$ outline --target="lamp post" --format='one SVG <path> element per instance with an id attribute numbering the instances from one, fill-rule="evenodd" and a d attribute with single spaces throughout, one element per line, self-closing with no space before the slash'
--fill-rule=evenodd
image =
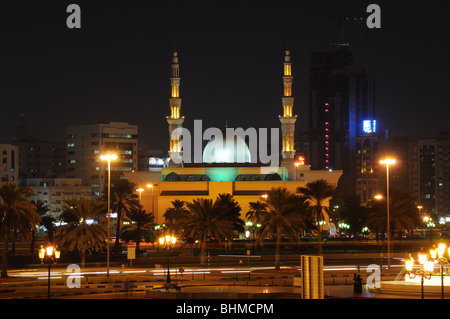
<path id="1" fill-rule="evenodd" d="M 51 268 L 51 264 L 56 263 L 57 261 L 60 257 L 60 251 L 56 249 L 56 245 L 55 247 L 50 244 L 48 244 L 45 248 L 42 244 L 39 253 L 39 257 L 42 263 L 47 263 L 48 265 L 48 299 L 50 299 L 50 280 Z"/>
<path id="2" fill-rule="evenodd" d="M 160 236 L 159 241 L 161 245 L 166 247 L 167 251 L 167 279 L 166 281 L 168 285 L 170 282 L 170 248 L 172 245 L 173 247 L 176 242 L 176 238 L 173 236 L 166 235 L 166 236 L 161 237 Z"/>
<path id="3" fill-rule="evenodd" d="M 390 269 L 390 209 L 389 188 L 389 165 L 395 164 L 396 161 L 393 159 L 386 159 L 380 161 L 381 164 L 385 164 L 386 166 L 387 189 L 387 245 L 388 265 L 388 269 Z"/>
<path id="4" fill-rule="evenodd" d="M 151 188 L 152 192 L 152 214 L 154 214 L 154 189 L 152 184 L 147 184 L 147 187 L 150 188 Z"/>
<path id="5" fill-rule="evenodd" d="M 446 244 L 442 243 L 441 242 L 436 250 L 435 246 L 432 250 L 431 248 L 430 252 L 431 258 L 439 262 L 440 266 L 441 284 L 441 299 L 444 299 L 444 264 L 449 264 L 448 260 L 444 255 L 446 251 Z M 447 251 L 447 253 L 450 257 L 450 246 Z"/>
<path id="6" fill-rule="evenodd" d="M 139 198 L 141 205 L 142 203 L 142 192 L 145 190 L 143 188 L 140 188 L 136 190 L 139 192 Z"/>
<path id="7" fill-rule="evenodd" d="M 110 205 L 111 203 L 110 198 L 111 176 L 110 172 L 111 164 L 111 160 L 115 160 L 117 159 L 117 155 L 113 154 L 109 154 L 100 156 L 101 161 L 102 160 L 106 160 L 108 164 L 108 199 L 107 206 L 108 204 L 107 213 L 107 276 L 109 276 L 110 256 L 110 209 L 111 211 Z"/>
<path id="8" fill-rule="evenodd" d="M 405 260 L 406 268 L 407 273 L 411 279 L 415 278 L 416 276 L 420 276 L 421 280 L 421 299 L 424 299 L 424 279 L 430 280 L 434 269 L 434 261 L 429 259 L 427 254 L 422 253 L 418 255 L 418 260 L 421 266 L 421 268 L 415 271 L 413 269 L 414 264 L 414 260 L 411 255 L 409 260 Z"/>

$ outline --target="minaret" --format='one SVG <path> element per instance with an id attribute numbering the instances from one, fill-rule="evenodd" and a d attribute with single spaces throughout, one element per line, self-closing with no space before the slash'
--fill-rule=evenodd
<path id="1" fill-rule="evenodd" d="M 180 142 L 180 138 L 173 140 L 171 138 L 173 130 L 182 126 L 184 120 L 184 116 L 180 117 L 181 100 L 180 95 L 180 78 L 178 58 L 178 52 L 173 50 L 171 69 L 171 76 L 170 80 L 171 86 L 171 98 L 169 99 L 169 103 L 171 111 L 171 115 L 166 117 L 167 121 L 169 125 L 169 141 L 170 139 L 169 153 L 170 159 L 169 166 L 180 166 L 183 164 L 177 164 L 173 162 L 173 158 L 177 157 L 181 158 L 182 152 Z"/>
<path id="2" fill-rule="evenodd" d="M 290 52 L 287 48 L 285 52 L 284 62 L 283 85 L 284 90 L 283 91 L 282 103 L 283 109 L 283 115 L 279 117 L 281 123 L 282 143 L 282 166 L 287 168 L 289 172 L 288 179 L 291 180 L 295 180 L 295 158 L 294 139 L 295 123 L 297 119 L 297 115 L 293 115 L 294 98 L 292 96 L 292 85 L 293 81 L 292 70 L 292 65 Z"/>

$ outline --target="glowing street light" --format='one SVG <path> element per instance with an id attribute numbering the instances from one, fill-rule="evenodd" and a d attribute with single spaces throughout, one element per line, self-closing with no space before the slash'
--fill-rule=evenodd
<path id="1" fill-rule="evenodd" d="M 421 279 L 421 298 L 424 299 L 424 279 L 430 280 L 434 269 L 434 261 L 428 258 L 429 256 L 421 252 L 418 256 L 418 260 L 421 267 L 419 270 L 413 271 L 414 260 L 411 255 L 409 260 L 405 260 L 405 264 L 406 272 L 412 280 L 414 278 L 419 275 Z"/>
<path id="2" fill-rule="evenodd" d="M 444 256 L 446 251 L 447 251 L 447 255 L 450 256 L 450 246 L 447 250 L 446 244 L 441 242 L 436 250 L 435 245 L 430 251 L 430 255 L 432 259 L 438 261 L 440 264 L 441 284 L 441 299 L 444 299 L 444 264 L 449 264 L 449 260 Z"/>
<path id="3" fill-rule="evenodd" d="M 50 299 L 50 282 L 51 264 L 56 263 L 58 259 L 59 261 L 60 255 L 60 251 L 56 249 L 56 245 L 55 247 L 50 244 L 49 245 L 45 247 L 41 245 L 41 247 L 39 251 L 38 250 L 39 259 L 40 259 L 42 263 L 47 263 L 48 265 L 48 299 Z"/>
<path id="4" fill-rule="evenodd" d="M 154 214 L 154 189 L 153 184 L 147 184 L 147 188 L 151 188 L 152 192 L 152 212 L 150 213 Z"/>
<path id="5" fill-rule="evenodd" d="M 161 245 L 166 247 L 167 251 L 167 279 L 166 281 L 168 285 L 170 282 L 170 247 L 175 245 L 176 241 L 176 237 L 167 235 L 159 238 L 159 241 Z"/>
<path id="6" fill-rule="evenodd" d="M 142 192 L 145 190 L 142 188 L 138 188 L 140 189 L 135 190 L 139 192 L 139 197 L 141 203 L 142 201 L 142 196 L 141 198 L 142 194 Z"/>
<path id="7" fill-rule="evenodd" d="M 101 160 L 106 160 L 108 164 L 108 199 L 107 206 L 108 204 L 107 217 L 107 276 L 109 276 L 110 254 L 110 209 L 110 198 L 111 176 L 110 172 L 111 160 L 116 160 L 118 155 L 114 154 L 106 154 L 101 156 L 100 157 Z"/>
<path id="8" fill-rule="evenodd" d="M 380 161 L 380 164 L 382 164 L 386 165 L 387 186 L 387 245 L 388 265 L 388 269 L 390 269 L 390 215 L 389 208 L 390 210 L 389 190 L 389 166 L 394 164 L 397 162 L 393 159 L 386 159 Z"/>

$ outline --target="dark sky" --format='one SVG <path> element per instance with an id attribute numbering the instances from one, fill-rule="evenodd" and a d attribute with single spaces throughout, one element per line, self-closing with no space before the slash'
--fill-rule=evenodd
<path id="1" fill-rule="evenodd" d="M 311 52 L 329 50 L 329 44 L 337 41 L 338 23 L 327 19 L 330 13 L 338 14 L 343 6 L 346 15 L 367 17 L 366 8 L 372 2 L 381 6 L 381 29 L 368 29 L 365 20 L 346 24 L 345 39 L 349 42 L 357 64 L 372 71 L 376 81 L 376 105 L 378 122 L 393 135 L 426 137 L 450 130 L 448 97 L 450 68 L 447 11 L 435 2 L 387 1 L 338 1 L 334 0 L 249 2 L 213 1 L 202 3 L 192 1 L 176 2 L 161 1 L 156 5 L 151 1 L 17 1 L 0 4 L 0 98 L 1 112 L 0 141 L 10 141 L 17 126 L 24 122 L 35 137 L 53 140 L 65 140 L 65 125 L 101 121 L 124 121 L 138 125 L 140 141 L 155 149 L 168 149 L 168 128 L 165 118 L 169 113 L 169 76 L 171 52 L 175 44 L 180 55 L 182 114 L 186 117 L 185 126 L 191 127 L 194 119 L 203 119 L 204 127 L 223 127 L 227 119 L 229 127 L 279 127 L 278 115 L 282 113 L 282 62 L 286 42 L 292 51 L 294 83 L 293 94 L 295 98 L 294 113 L 298 115 L 297 128 L 307 129 L 308 103 L 308 65 Z M 68 29 L 66 25 L 66 8 L 71 2 L 81 6 L 82 29 Z"/>

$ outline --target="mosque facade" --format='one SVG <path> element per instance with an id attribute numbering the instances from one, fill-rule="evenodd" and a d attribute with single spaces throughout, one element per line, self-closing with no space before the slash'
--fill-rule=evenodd
<path id="1" fill-rule="evenodd" d="M 256 160 L 242 136 L 233 136 L 230 143 L 225 143 L 229 138 L 225 132 L 222 148 L 212 146 L 214 138 L 203 148 L 202 161 L 182 161 L 184 151 L 182 138 L 173 132 L 181 130 L 185 118 L 181 114 L 180 79 L 180 68 L 178 52 L 173 52 L 171 68 L 171 95 L 169 99 L 170 115 L 166 117 L 169 131 L 169 163 L 159 171 L 139 171 L 127 172 L 125 176 L 128 180 L 136 185 L 136 189 L 141 189 L 139 196 L 146 212 L 153 212 L 155 219 L 155 224 L 164 224 L 164 212 L 172 206 L 171 202 L 177 199 L 188 202 L 198 198 L 207 198 L 215 200 L 219 194 L 226 193 L 232 195 L 242 208 L 241 218 L 245 219 L 245 215 L 249 208 L 249 203 L 259 201 L 273 188 L 283 187 L 295 194 L 298 187 L 305 187 L 307 183 L 323 179 L 336 188 L 343 171 L 317 170 L 311 170 L 309 165 L 304 165 L 295 159 L 294 139 L 295 125 L 297 117 L 293 112 L 294 100 L 292 93 L 293 80 L 291 54 L 290 50 L 285 50 L 283 69 L 283 79 L 282 114 L 279 118 L 281 124 L 280 131 L 281 148 L 279 165 L 264 164 Z M 324 229 L 332 226 L 326 216 Z"/>

